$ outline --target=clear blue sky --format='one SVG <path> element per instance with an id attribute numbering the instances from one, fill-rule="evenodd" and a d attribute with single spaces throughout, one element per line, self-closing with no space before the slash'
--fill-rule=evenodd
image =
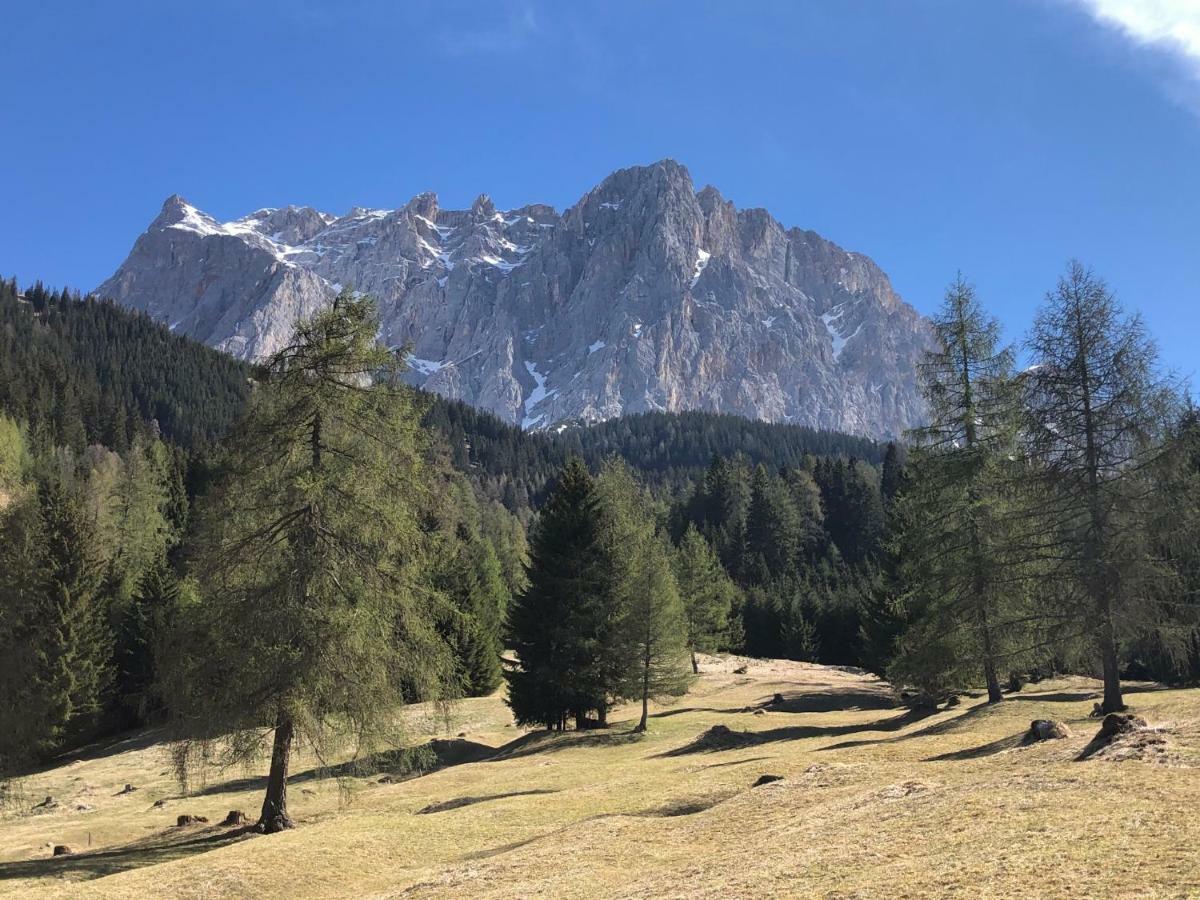
<path id="1" fill-rule="evenodd" d="M 6 3 L 0 101 L 0 273 L 87 289 L 111 273 L 169 194 L 177 192 L 220 219 L 293 202 L 342 213 L 352 205 L 396 206 L 423 189 L 438 192 L 445 207 L 463 206 L 485 191 L 503 208 L 540 200 L 564 208 L 615 168 L 673 156 L 740 206 L 765 206 L 786 225 L 804 226 L 877 260 L 909 302 L 930 312 L 957 269 L 963 270 L 1016 339 L 1069 257 L 1077 256 L 1103 273 L 1128 307 L 1141 309 L 1171 366 L 1191 376 L 1200 366 L 1200 19 L 1197 0 L 785 0 L 778 2 L 388 2 L 383 0 Z"/>

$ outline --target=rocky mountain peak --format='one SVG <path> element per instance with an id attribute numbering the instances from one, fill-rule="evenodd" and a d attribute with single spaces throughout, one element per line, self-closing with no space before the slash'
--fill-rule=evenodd
<path id="1" fill-rule="evenodd" d="M 302 206 L 265 209 L 223 224 L 173 196 L 100 293 L 159 318 L 172 327 L 243 357 L 263 357 L 284 344 L 296 319 L 320 308 L 345 286 L 378 298 L 383 336 L 392 346 L 408 346 L 414 384 L 482 406 L 529 429 L 648 410 L 705 409 L 880 436 L 897 434 L 920 418 L 914 368 L 930 337 L 925 322 L 895 294 L 885 274 L 865 256 L 844 250 L 812 232 L 784 228 L 764 209 L 739 210 L 710 185 L 697 192 L 686 167 L 670 159 L 614 172 L 562 214 L 541 203 L 501 212 L 484 193 L 467 210 L 444 210 L 433 193 L 418 194 L 397 210 L 356 207 L 340 217 Z"/>

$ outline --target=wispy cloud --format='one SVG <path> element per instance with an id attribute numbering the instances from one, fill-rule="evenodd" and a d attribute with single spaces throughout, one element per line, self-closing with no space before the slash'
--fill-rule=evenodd
<path id="1" fill-rule="evenodd" d="M 540 33 L 541 29 L 531 5 L 523 3 L 509 6 L 507 13 L 502 19 L 493 23 L 484 23 L 468 28 L 443 30 L 439 38 L 444 50 L 453 55 L 465 55 L 475 53 L 505 53 L 516 52 L 526 49 L 532 40 Z"/>
<path id="2" fill-rule="evenodd" d="M 1135 42 L 1174 54 L 1185 64 L 1190 75 L 1200 81 L 1200 0 L 1073 0 L 1089 11 L 1098 20 L 1118 29 Z"/>

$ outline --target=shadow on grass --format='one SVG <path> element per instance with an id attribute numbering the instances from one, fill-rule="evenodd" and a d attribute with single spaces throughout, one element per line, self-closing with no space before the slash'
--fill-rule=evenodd
<path id="1" fill-rule="evenodd" d="M 21 878 L 54 878 L 66 881 L 83 881 L 102 877 L 131 869 L 168 862 L 211 850 L 243 840 L 254 834 L 251 826 L 228 829 L 217 827 L 198 831 L 187 828 L 170 828 L 152 837 L 130 844 L 111 849 L 85 853 L 12 862 L 0 863 L 0 881 Z"/>
<path id="2" fill-rule="evenodd" d="M 560 792 L 555 789 L 530 789 L 489 795 L 461 797 L 428 805 L 417 811 L 418 816 L 449 811 L 481 803 L 522 796 L 553 794 Z"/>
<path id="3" fill-rule="evenodd" d="M 709 764 L 701 767 L 707 769 L 707 768 L 728 767 L 775 759 L 778 757 L 770 756 L 757 756 L 749 758 Z"/>
<path id="4" fill-rule="evenodd" d="M 681 707 L 649 714 L 649 718 L 665 718 L 683 714 L 697 712 L 708 713 L 731 714 L 740 714 L 744 712 L 744 708 L 723 708 L 701 707 Z"/>
<path id="5" fill-rule="evenodd" d="M 868 740 L 845 741 L 819 748 L 823 751 L 904 741 L 920 737 L 934 736 L 948 733 L 969 726 L 972 721 L 985 715 L 996 707 L 984 705 L 969 708 L 962 713 L 931 724 L 923 728 L 898 736 Z M 939 713 L 928 711 L 910 710 L 908 714 L 910 723 Z"/>
<path id="6" fill-rule="evenodd" d="M 657 754 L 655 758 L 666 758 L 739 749 L 778 742 L 826 737 L 865 732 L 887 732 L 899 730 L 931 714 L 920 710 L 908 710 L 900 715 L 865 723 L 824 726 L 796 725 L 758 731 L 709 730 L 688 744 Z"/>
<path id="7" fill-rule="evenodd" d="M 420 776 L 447 767 L 486 759 L 498 752 L 496 747 L 463 739 L 436 739 L 423 745 L 384 751 L 331 766 L 317 766 L 291 775 L 288 780 L 289 785 L 300 784 L 330 778 L 365 778 L 377 775 L 388 775 L 397 781 Z M 267 782 L 265 774 L 208 784 L 194 792 L 190 796 L 205 796 L 228 792 L 265 791 Z"/>
<path id="8" fill-rule="evenodd" d="M 925 758 L 924 762 L 945 761 L 962 761 L 983 758 L 1021 746 L 1027 745 L 1023 735 L 1010 735 L 976 747 L 956 751 L 948 752 Z"/>
<path id="9" fill-rule="evenodd" d="M 496 762 L 543 753 L 550 753 L 580 748 L 606 747 L 619 746 L 640 742 L 645 736 L 632 730 L 590 729 L 589 730 L 560 732 L 544 731 L 531 732 L 515 739 L 495 750 L 487 761 Z"/>
<path id="10" fill-rule="evenodd" d="M 782 693 L 782 701 L 768 700 L 761 703 L 757 707 L 773 712 L 792 713 L 819 713 L 856 710 L 877 710 L 896 709 L 898 705 L 894 698 L 888 693 L 880 691 L 853 689 L 835 689 L 826 691 L 803 691 L 792 694 Z"/>

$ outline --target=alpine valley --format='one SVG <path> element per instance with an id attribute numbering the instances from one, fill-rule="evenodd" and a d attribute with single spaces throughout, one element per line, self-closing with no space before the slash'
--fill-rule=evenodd
<path id="1" fill-rule="evenodd" d="M 264 209 L 222 224 L 176 195 L 169 198 L 122 265 L 96 292 L 164 322 L 177 331 L 244 359 L 262 359 L 285 344 L 298 318 L 309 316 L 346 287 L 375 296 L 380 304 L 383 338 L 407 350 L 414 384 L 485 409 L 529 430 L 648 411 L 706 410 L 877 437 L 897 436 L 922 416 L 915 366 L 932 338 L 926 321 L 894 292 L 887 276 L 867 256 L 846 251 L 811 231 L 787 229 L 763 209 L 737 209 L 710 185 L 697 192 L 685 167 L 666 160 L 615 172 L 563 213 L 537 204 L 500 212 L 484 194 L 467 210 L 443 210 L 433 193 L 423 193 L 394 210 L 355 208 L 341 218 L 306 206 Z"/>

